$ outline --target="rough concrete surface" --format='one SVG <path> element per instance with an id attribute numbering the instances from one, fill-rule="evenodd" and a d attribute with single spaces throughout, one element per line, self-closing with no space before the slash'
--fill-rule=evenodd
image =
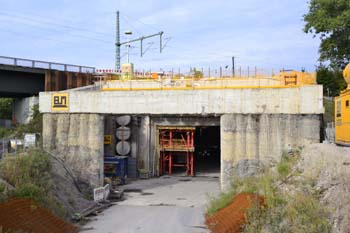
<path id="1" fill-rule="evenodd" d="M 69 173 L 62 163 L 57 160 L 52 158 L 51 160 L 52 170 L 51 176 L 53 181 L 53 186 L 54 194 L 61 204 L 63 205 L 67 212 L 69 218 L 73 216 L 74 214 L 84 212 L 82 211 L 86 209 L 96 205 L 93 201 L 87 199 L 82 192 L 78 189 L 78 185 L 74 179 L 73 174 Z"/>
<path id="2" fill-rule="evenodd" d="M 303 173 L 301 175 L 312 179 L 316 179 L 316 183 L 315 188 L 321 193 L 321 202 L 330 212 L 330 217 L 333 227 L 333 233 L 346 233 L 350 232 L 350 148 L 342 147 L 331 144 L 314 144 L 305 148 L 302 152 L 301 159 L 298 165 L 298 170 Z"/>
<path id="3" fill-rule="evenodd" d="M 22 124 L 28 124 L 32 118 L 33 110 L 33 108 L 34 106 L 39 104 L 39 97 L 37 97 L 33 96 L 33 97 L 24 98 L 20 99 L 16 99 L 14 103 L 14 116 L 16 120 L 17 123 Z"/>
<path id="4" fill-rule="evenodd" d="M 146 180 L 140 180 L 124 186 L 126 192 L 124 201 L 120 202 L 108 209 L 98 216 L 96 220 L 90 222 L 83 228 L 88 228 L 92 227 L 93 229 L 85 232 L 94 233 L 132 233 L 136 232 L 149 233 L 203 233 L 208 231 L 204 225 L 204 215 L 207 202 L 210 196 L 216 196 L 220 191 L 218 176 L 204 177 L 173 177 L 163 176 L 163 177 Z"/>
<path id="5" fill-rule="evenodd" d="M 205 114 L 249 113 L 283 114 L 320 114 L 324 113 L 323 104 L 322 85 L 311 85 L 307 86 L 284 88 L 247 88 L 225 89 L 195 90 L 188 90 L 124 91 L 73 91 L 69 92 L 69 113 L 94 113 L 117 114 L 159 114 L 163 115 L 192 114 L 196 115 Z M 40 112 L 52 112 L 51 105 L 51 92 L 41 92 L 39 96 L 40 100 Z"/>
<path id="6" fill-rule="evenodd" d="M 227 190 L 230 185 L 230 179 L 234 174 L 237 169 L 237 164 L 242 160 L 259 160 L 265 163 L 275 163 L 279 161 L 284 150 L 297 149 L 311 144 L 320 142 L 320 133 L 321 117 L 317 115 L 285 114 L 226 114 L 221 116 L 221 120 L 220 124 L 221 128 L 221 184 L 223 190 Z M 238 170 L 241 168 L 238 165 Z"/>
<path id="7" fill-rule="evenodd" d="M 74 173 L 77 178 L 88 183 L 94 187 L 101 186 L 103 183 L 103 160 L 104 120 L 103 116 L 96 114 L 43 114 L 43 145 L 46 150 L 59 156 L 64 162 Z"/>

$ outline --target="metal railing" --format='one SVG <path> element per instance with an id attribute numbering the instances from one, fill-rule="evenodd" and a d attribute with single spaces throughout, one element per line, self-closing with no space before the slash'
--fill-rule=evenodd
<path id="1" fill-rule="evenodd" d="M 64 71 L 74 72 L 85 73 L 95 73 L 95 67 L 85 66 L 75 65 L 62 63 L 52 62 L 43 61 L 20 58 L 10 57 L 4 56 L 0 56 L 0 64 L 4 65 L 8 65 L 25 67 L 41 69 L 55 70 Z"/>

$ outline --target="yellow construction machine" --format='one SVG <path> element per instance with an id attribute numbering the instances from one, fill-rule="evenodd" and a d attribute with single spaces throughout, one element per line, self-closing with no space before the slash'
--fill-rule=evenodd
<path id="1" fill-rule="evenodd" d="M 335 143 L 340 145 L 349 146 L 350 146 L 350 62 L 345 68 L 343 72 L 343 76 L 348 85 L 346 89 L 345 90 L 341 92 L 339 96 L 335 97 L 334 101 L 335 111 Z"/>

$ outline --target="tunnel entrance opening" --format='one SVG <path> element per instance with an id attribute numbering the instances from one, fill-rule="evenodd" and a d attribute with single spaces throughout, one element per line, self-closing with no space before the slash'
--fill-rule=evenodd
<path id="1" fill-rule="evenodd" d="M 177 175 L 202 176 L 212 174 L 216 174 L 220 172 L 220 126 L 200 126 L 198 127 L 160 127 L 159 132 L 160 160 L 159 167 L 160 175 L 166 175 L 164 174 L 172 175 L 176 174 Z"/>
<path id="2" fill-rule="evenodd" d="M 209 173 L 220 173 L 220 126 L 210 126 L 208 127 L 196 127 L 195 134 L 194 142 L 195 146 L 195 157 L 194 161 L 196 175 L 205 175 Z"/>

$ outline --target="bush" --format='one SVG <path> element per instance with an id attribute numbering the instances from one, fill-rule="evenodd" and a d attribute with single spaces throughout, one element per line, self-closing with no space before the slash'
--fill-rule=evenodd
<path id="1" fill-rule="evenodd" d="M 27 198 L 32 199 L 39 202 L 41 201 L 40 198 L 43 194 L 43 189 L 34 184 L 30 183 L 26 184 L 24 184 L 18 187 L 15 191 L 14 196 L 20 198 Z"/>
<path id="2" fill-rule="evenodd" d="M 7 128 L 0 127 L 0 139 L 3 138 L 4 138 L 8 137 L 11 133 L 12 131 L 9 129 L 5 129 Z"/>
<path id="3" fill-rule="evenodd" d="M 289 195 L 285 193 L 285 195 L 275 187 L 275 183 L 279 180 L 277 178 L 274 182 L 266 183 L 261 181 L 261 179 L 255 179 L 255 186 L 261 186 L 264 192 L 260 193 L 265 196 L 265 208 L 261 209 L 260 207 L 256 206 L 248 211 L 247 216 L 247 223 L 244 228 L 244 233 L 271 232 L 298 233 L 317 233 L 321 232 L 326 233 L 331 232 L 331 226 L 327 214 L 327 210 L 322 207 L 317 197 L 311 193 L 299 191 Z"/>
<path id="4" fill-rule="evenodd" d="M 312 233 L 325 232 L 323 233 L 331 232 L 331 226 L 327 218 L 328 214 L 326 210 L 320 205 L 319 201 L 316 197 L 311 194 L 304 193 L 298 192 L 290 198 L 285 210 L 286 214 L 286 223 L 288 226 L 288 232 L 295 233 Z"/>
<path id="5" fill-rule="evenodd" d="M 230 204 L 234 196 L 239 193 L 249 193 L 258 194 L 265 197 L 265 205 L 262 207 L 257 205 L 247 211 L 247 223 L 244 227 L 244 233 L 271 232 L 298 233 L 316 233 L 321 232 L 326 233 L 331 232 L 331 225 L 328 219 L 327 210 L 320 205 L 318 193 L 312 191 L 308 181 L 302 179 L 297 184 L 298 190 L 292 184 L 293 192 L 285 192 L 283 188 L 293 182 L 292 179 L 296 174 L 292 168 L 296 163 L 300 157 L 300 151 L 294 151 L 289 153 L 285 152 L 282 155 L 281 161 L 277 166 L 277 173 L 272 170 L 268 170 L 259 175 L 242 179 L 236 177 L 232 178 L 234 181 L 231 191 L 226 193 L 222 193 L 219 197 L 211 199 L 206 213 L 210 216 L 216 212 Z"/>
<path id="6" fill-rule="evenodd" d="M 36 133 L 41 134 L 42 130 L 42 113 L 40 113 L 39 109 L 39 105 L 35 105 L 32 109 L 33 110 L 32 119 L 28 124 L 24 125 L 18 125 L 15 130 L 14 132 L 14 136 L 20 137 L 25 133 Z"/>
<path id="7" fill-rule="evenodd" d="M 13 99 L 11 98 L 0 98 L 0 119 L 12 119 L 12 107 Z"/>
<path id="8" fill-rule="evenodd" d="M 288 163 L 281 163 L 277 165 L 277 170 L 279 175 L 280 175 L 283 180 L 286 179 L 286 178 L 290 172 L 290 167 Z"/>
<path id="9" fill-rule="evenodd" d="M 53 210 L 58 215 L 62 217 L 66 217 L 66 210 L 60 205 L 52 191 L 53 189 L 53 185 L 50 174 L 51 166 L 49 155 L 39 149 L 33 149 L 26 152 L 24 152 L 15 157 L 7 157 L 2 160 L 0 164 L 0 176 L 4 178 L 7 182 L 15 187 L 15 190 L 7 197 L 29 198 L 34 200 L 46 208 Z"/>
<path id="10" fill-rule="evenodd" d="M 24 152 L 15 157 L 6 157 L 0 164 L 0 174 L 7 182 L 16 187 L 20 186 L 24 184 L 31 183 L 38 185 L 40 187 L 48 186 L 50 178 L 49 174 L 50 168 L 50 157 L 44 152 L 38 149 L 34 149 Z"/>
<path id="11" fill-rule="evenodd" d="M 244 233 L 269 232 L 300 233 L 315 233 L 322 232 L 326 233 L 331 232 L 331 225 L 328 219 L 327 210 L 320 205 L 318 194 L 310 190 L 310 186 L 304 186 L 302 182 L 298 182 L 298 188 L 303 191 L 284 192 L 278 185 L 289 182 L 289 176 L 293 177 L 292 168 L 300 157 L 300 151 L 289 152 L 283 152 L 281 161 L 277 166 L 277 174 L 270 172 L 265 173 L 258 177 L 250 178 L 249 185 L 251 187 L 253 186 L 257 192 L 265 197 L 266 208 L 262 210 L 258 207 L 252 208 L 247 214 L 248 224 L 245 225 Z"/>
<path id="12" fill-rule="evenodd" d="M 326 123 L 333 122 L 334 122 L 334 101 L 326 100 L 328 99 L 323 99 L 324 107 L 325 109 L 324 120 Z"/>

